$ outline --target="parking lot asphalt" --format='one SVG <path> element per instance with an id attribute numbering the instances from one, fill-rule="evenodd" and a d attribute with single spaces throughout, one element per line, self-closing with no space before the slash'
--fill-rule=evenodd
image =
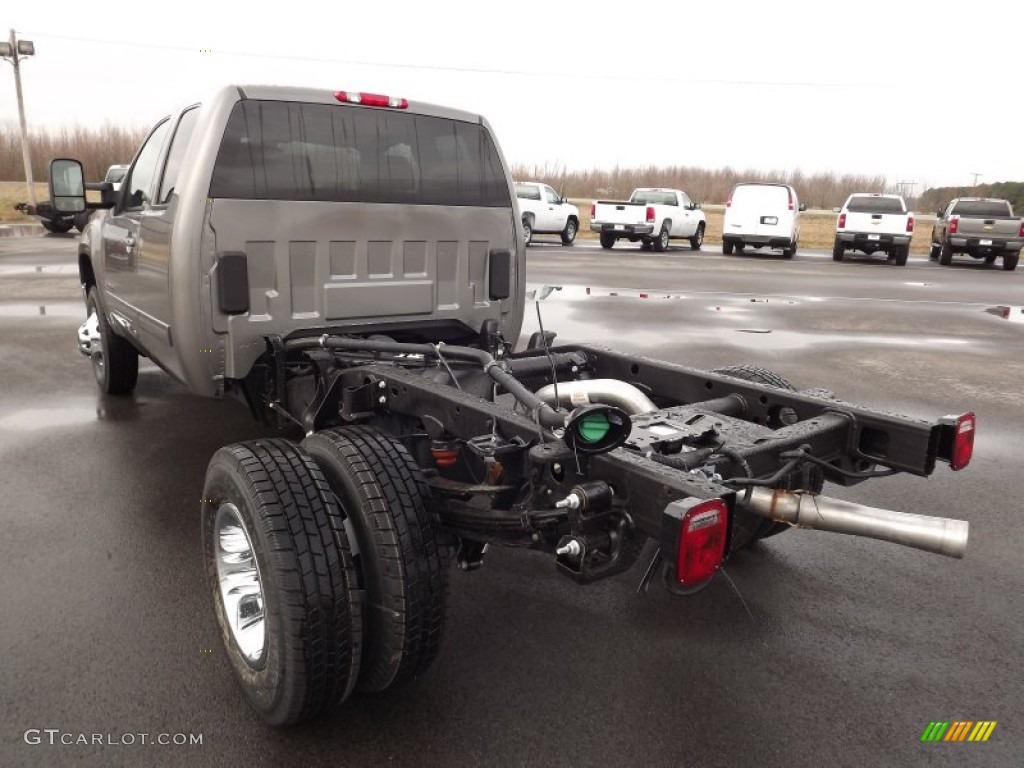
<path id="1" fill-rule="evenodd" d="M 898 476 L 825 492 L 876 506 L 970 520 L 967 556 L 959 561 L 879 542 L 810 531 L 789 531 L 738 554 L 707 590 L 686 599 L 655 589 L 637 596 L 639 570 L 584 588 L 563 579 L 543 554 L 492 550 L 480 572 L 453 573 L 448 635 L 437 664 L 413 684 L 376 696 L 357 695 L 326 721 L 281 732 L 265 728 L 249 711 L 223 657 L 201 571 L 197 514 L 206 462 L 220 445 L 265 434 L 239 405 L 198 399 L 147 363 L 133 398 L 101 398 L 73 339 L 82 315 L 71 237 L 0 239 L 0 585 L 0 754 L 4 765 L 200 765 L 985 766 L 1019 766 L 1024 749 L 1024 509 L 1024 314 L 1024 270 L 1012 273 L 973 264 L 942 267 L 916 256 L 903 269 L 865 258 L 835 264 L 827 254 L 803 252 L 791 261 L 769 256 L 724 257 L 713 245 L 655 255 L 630 248 L 534 246 L 528 250 L 528 285 L 559 342 L 588 341 L 704 367 L 746 362 L 776 369 L 799 387 L 823 387 L 862 405 L 929 418 L 973 409 L 979 422 L 974 461 L 959 474 L 942 465 L 929 479 Z M 28 729 L 59 729 L 61 734 L 202 734 L 201 746 L 26 744 Z M 921 743 L 922 731 L 935 720 L 996 720 L 998 724 L 987 743 Z M 523 333 L 537 327 L 531 301 Z"/>

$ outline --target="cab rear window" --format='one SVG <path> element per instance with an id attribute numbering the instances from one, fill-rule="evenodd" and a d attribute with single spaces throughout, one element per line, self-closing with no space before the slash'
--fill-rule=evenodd
<path id="1" fill-rule="evenodd" d="M 482 125 L 404 112 L 351 106 L 248 100 L 236 103 L 229 118 L 211 179 L 210 197 L 221 198 L 415 204 L 451 206 L 511 207 L 507 181 L 493 141 Z"/>
<path id="2" fill-rule="evenodd" d="M 896 198 L 879 197 L 869 196 L 852 196 L 847 206 L 847 211 L 858 213 L 901 214 L 906 212 L 902 201 Z"/>
<path id="3" fill-rule="evenodd" d="M 970 217 L 989 217 L 994 218 L 1011 216 L 1011 209 L 1008 203 L 1004 201 L 959 201 L 954 207 L 951 214 Z"/>
<path id="4" fill-rule="evenodd" d="M 536 185 L 524 184 L 516 184 L 515 189 L 517 198 L 522 199 L 539 201 L 541 198 L 540 188 Z"/>

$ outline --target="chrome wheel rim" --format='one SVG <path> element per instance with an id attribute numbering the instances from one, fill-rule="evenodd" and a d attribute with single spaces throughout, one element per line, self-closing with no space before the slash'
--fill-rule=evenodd
<path id="1" fill-rule="evenodd" d="M 90 359 L 98 375 L 102 375 L 104 364 L 103 347 L 98 314 L 95 307 L 91 307 L 86 322 L 79 328 L 79 340 L 80 348 Z"/>
<path id="2" fill-rule="evenodd" d="M 569 240 L 573 239 L 576 233 L 576 226 L 574 222 L 569 222 L 567 229 L 567 236 Z"/>
<path id="3" fill-rule="evenodd" d="M 255 667 L 264 655 L 266 644 L 266 627 L 261 576 L 249 534 L 236 506 L 230 503 L 223 503 L 217 510 L 214 527 L 215 553 L 218 585 L 224 617 L 237 647 L 248 664 Z"/>

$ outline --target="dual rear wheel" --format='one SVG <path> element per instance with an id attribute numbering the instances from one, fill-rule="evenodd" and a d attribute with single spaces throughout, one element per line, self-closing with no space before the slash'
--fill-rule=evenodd
<path id="1" fill-rule="evenodd" d="M 222 641 L 235 676 L 254 709 L 271 725 L 287 725 L 314 718 L 344 701 L 356 689 L 375 693 L 416 677 L 428 668 L 441 647 L 447 599 L 448 552 L 430 505 L 430 492 L 417 465 L 400 442 L 369 428 L 345 427 L 312 434 L 299 446 L 281 439 L 251 441 L 221 448 L 209 463 L 202 505 L 202 541 L 208 584 Z"/>

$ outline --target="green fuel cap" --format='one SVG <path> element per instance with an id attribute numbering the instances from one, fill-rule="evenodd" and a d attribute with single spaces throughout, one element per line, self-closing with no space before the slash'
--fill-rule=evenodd
<path id="1" fill-rule="evenodd" d="M 593 443 L 598 442 L 605 438 L 611 429 L 611 425 L 605 412 L 601 412 L 587 414 L 579 421 L 577 429 L 579 435 L 581 439 L 589 443 Z"/>

